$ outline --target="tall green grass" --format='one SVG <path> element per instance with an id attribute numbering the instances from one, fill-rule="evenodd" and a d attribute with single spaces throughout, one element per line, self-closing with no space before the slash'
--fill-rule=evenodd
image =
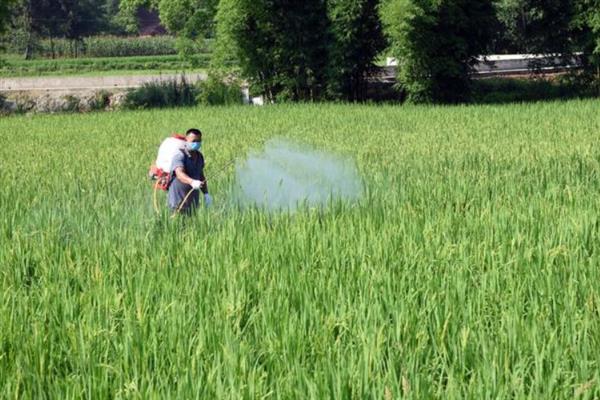
<path id="1" fill-rule="evenodd" d="M 409 107 L 342 105 L 287 105 L 258 108 L 204 108 L 83 115 L 0 118 L 0 374 L 0 392 L 6 397 L 94 398 L 117 397 L 152 398 L 600 398 L 600 117 L 598 100 L 528 105 L 452 107 Z M 234 181 L 233 170 L 214 176 L 231 158 L 242 157 L 266 137 L 285 136 L 327 151 L 354 157 L 367 185 L 365 197 L 356 205 L 334 204 L 325 211 L 305 210 L 293 215 L 238 211 L 228 196 Z M 186 220 L 153 215 L 150 186 L 144 177 L 160 141 L 171 132 L 199 126 L 205 133 L 203 148 L 215 207 Z"/>

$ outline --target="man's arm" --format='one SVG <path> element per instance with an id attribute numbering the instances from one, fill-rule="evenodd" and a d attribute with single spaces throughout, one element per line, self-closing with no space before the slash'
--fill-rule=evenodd
<path id="1" fill-rule="evenodd" d="M 185 172 L 183 167 L 177 167 L 175 170 L 175 174 L 177 178 L 178 179 L 183 183 L 189 185 L 193 184 L 192 183 L 193 179 L 188 176 Z"/>
<path id="2" fill-rule="evenodd" d="M 177 167 L 175 170 L 175 174 L 177 178 L 178 179 L 183 183 L 188 185 L 193 186 L 193 182 L 196 181 L 190 177 L 185 172 L 183 167 Z M 202 176 L 200 180 L 201 187 L 200 187 L 203 193 L 207 193 L 208 192 L 206 186 L 205 180 L 203 176 Z"/>
<path id="3" fill-rule="evenodd" d="M 177 179 L 184 184 L 192 186 L 194 180 L 185 172 L 184 165 L 184 157 L 183 153 L 179 153 L 174 156 L 172 163 L 171 168 Z"/>

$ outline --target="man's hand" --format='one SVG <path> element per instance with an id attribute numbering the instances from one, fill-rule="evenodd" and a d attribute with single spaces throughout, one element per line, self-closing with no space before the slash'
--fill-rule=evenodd
<path id="1" fill-rule="evenodd" d="M 203 186 L 203 182 L 202 182 L 198 180 L 192 180 L 191 185 L 192 189 L 197 190 L 201 190 L 199 189 Z"/>

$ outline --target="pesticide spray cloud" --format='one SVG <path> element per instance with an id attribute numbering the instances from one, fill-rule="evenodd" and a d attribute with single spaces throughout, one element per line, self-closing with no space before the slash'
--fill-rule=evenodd
<path id="1" fill-rule="evenodd" d="M 271 211 L 278 210 L 294 211 L 298 206 L 319 207 L 326 205 L 330 201 L 356 201 L 362 195 L 363 187 L 356 165 L 352 160 L 329 154 L 282 140 L 272 140 L 266 143 L 264 152 L 249 155 L 247 159 L 236 166 L 238 192 L 238 201 L 244 206 L 257 206 Z"/>

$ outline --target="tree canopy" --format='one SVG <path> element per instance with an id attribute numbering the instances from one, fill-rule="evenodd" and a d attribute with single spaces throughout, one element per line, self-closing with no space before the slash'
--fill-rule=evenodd
<path id="1" fill-rule="evenodd" d="M 492 39 L 497 21 L 492 0 L 387 0 L 383 5 L 381 14 L 391 45 L 391 52 L 399 61 L 399 83 L 408 94 L 409 99 L 415 102 L 455 102 L 467 100 L 469 94 L 469 75 L 472 67 L 477 61 L 477 56 L 483 55 Z"/>
<path id="2" fill-rule="evenodd" d="M 12 5 L 12 1 L 11 0 L 7 0 L 5 1 L 0 1 L 0 33 L 4 32 L 6 28 L 8 18 L 10 14 L 10 10 Z"/>
<path id="3" fill-rule="evenodd" d="M 178 34 L 184 37 L 192 39 L 213 36 L 214 28 L 214 20 L 219 0 L 121 0 L 121 9 L 133 16 L 139 7 L 147 7 L 159 11 L 160 18 L 163 25 L 172 33 Z"/>
<path id="4" fill-rule="evenodd" d="M 575 53 L 583 62 L 587 78 L 595 77 L 600 82 L 600 0 L 310 0 L 300 1 L 278 0 L 2 0 L 0 4 L 0 31 L 11 25 L 11 40 L 21 40 L 27 57 L 38 38 L 66 38 L 76 41 L 84 36 L 102 33 L 122 33 L 126 27 L 134 27 L 139 7 L 156 10 L 164 27 L 176 36 L 180 53 L 193 60 L 214 38 L 212 70 L 228 74 L 234 72 L 250 83 L 254 92 L 263 94 L 269 99 L 300 101 L 330 99 L 361 100 L 366 97 L 365 82 L 382 54 L 392 55 L 399 60 L 398 87 L 414 102 L 459 102 L 469 99 L 472 67 L 483 55 L 493 53 L 522 53 L 557 54 L 570 61 Z"/>

